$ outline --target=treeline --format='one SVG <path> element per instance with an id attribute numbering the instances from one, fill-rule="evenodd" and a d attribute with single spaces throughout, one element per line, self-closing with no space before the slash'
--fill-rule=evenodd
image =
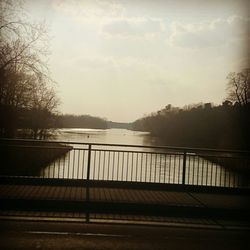
<path id="1" fill-rule="evenodd" d="M 170 105 L 156 113 L 138 120 L 133 123 L 133 130 L 149 131 L 153 135 L 160 138 L 161 142 L 167 145 L 180 146 L 186 147 L 219 148 L 244 149 L 249 149 L 249 119 L 246 121 L 246 115 L 250 116 L 249 108 L 243 109 L 242 107 L 226 102 L 221 105 L 213 107 L 210 103 L 208 104 L 198 105 L 187 109 L 174 107 Z"/>
<path id="2" fill-rule="evenodd" d="M 236 149 L 243 150 L 250 150 L 250 71 L 248 68 L 239 73 L 230 73 L 228 76 L 228 100 L 224 101 L 222 105 L 214 106 L 210 103 L 187 106 L 183 108 L 174 107 L 170 105 L 159 111 L 143 118 L 139 119 L 133 123 L 133 129 L 135 130 L 148 131 L 159 139 L 163 144 L 167 145 L 191 147 Z"/>
<path id="3" fill-rule="evenodd" d="M 0 121 L 0 137 L 10 138 L 21 137 L 26 137 L 36 139 L 43 139 L 50 135 L 50 134 L 55 127 L 56 123 L 56 117 L 53 113 L 48 110 L 44 109 L 37 109 L 17 108 L 9 106 L 0 105 L 0 115 L 2 119 Z"/>
<path id="4" fill-rule="evenodd" d="M 55 127 L 60 128 L 86 128 L 103 129 L 107 129 L 108 127 L 108 123 L 105 119 L 88 115 L 78 115 L 80 116 L 74 115 L 60 115 L 56 117 Z"/>

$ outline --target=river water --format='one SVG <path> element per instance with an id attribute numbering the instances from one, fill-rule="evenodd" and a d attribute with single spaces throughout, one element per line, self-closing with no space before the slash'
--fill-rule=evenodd
<path id="1" fill-rule="evenodd" d="M 101 180 L 132 181 L 139 182 L 169 183 L 179 184 L 183 183 L 183 173 L 184 157 L 183 152 L 165 152 L 154 149 L 146 148 L 133 148 L 129 147 L 123 148 L 109 148 L 102 146 L 97 146 L 92 150 L 90 179 Z M 157 139 L 151 136 L 146 132 L 134 131 L 123 129 L 88 129 L 68 128 L 66 129 L 58 129 L 53 140 L 68 142 L 96 143 L 111 144 L 139 145 L 146 146 L 158 146 Z M 186 158 L 186 163 L 185 184 L 189 184 L 215 186 L 239 186 L 241 183 L 241 176 L 231 172 L 218 164 L 213 163 L 198 155 L 194 154 L 188 154 Z M 77 144 L 78 149 L 72 150 L 64 156 L 47 166 L 41 173 L 42 176 L 50 178 L 86 179 L 87 174 L 88 156 L 88 148 Z"/>
<path id="2" fill-rule="evenodd" d="M 56 131 L 55 140 L 64 141 L 76 142 L 93 143 L 116 144 L 142 145 L 155 145 L 155 139 L 150 136 L 148 132 L 133 131 L 125 129 L 87 129 L 74 128 L 70 129 L 59 129 Z"/>

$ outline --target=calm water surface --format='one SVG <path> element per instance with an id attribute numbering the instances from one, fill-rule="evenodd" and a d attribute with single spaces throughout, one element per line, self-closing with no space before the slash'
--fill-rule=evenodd
<path id="1" fill-rule="evenodd" d="M 87 129 L 74 128 L 70 129 L 58 129 L 56 135 L 55 139 L 61 141 L 79 142 L 90 143 L 124 144 L 135 145 L 155 145 L 155 139 L 150 136 L 148 132 L 133 131 L 124 129 Z"/>

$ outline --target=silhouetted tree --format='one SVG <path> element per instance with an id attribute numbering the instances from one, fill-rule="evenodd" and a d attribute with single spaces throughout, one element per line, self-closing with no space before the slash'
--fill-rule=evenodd
<path id="1" fill-rule="evenodd" d="M 228 82 L 228 99 L 231 101 L 236 102 L 240 105 L 242 106 L 246 105 L 250 103 L 250 68 L 247 68 L 238 73 L 232 72 L 227 76 Z"/>
<path id="2" fill-rule="evenodd" d="M 0 123 L 1 130 L 1 134 L 5 136 L 13 136 L 13 132 L 17 125 L 27 116 L 23 116 L 20 120 L 20 113 L 28 113 L 33 115 L 36 122 L 36 126 L 32 127 L 34 123 L 28 124 L 26 120 L 25 124 L 34 130 L 34 136 L 36 137 L 38 132 L 37 127 L 42 130 L 49 127 L 49 124 L 45 125 L 47 120 L 44 115 L 47 114 L 49 118 L 55 110 L 59 102 L 53 89 L 51 86 L 52 82 L 47 65 L 46 60 L 48 53 L 48 48 L 47 43 L 48 39 L 45 25 L 32 23 L 28 21 L 23 10 L 22 1 L 6 0 L 1 0 L 0 17 L 0 34 L 1 36 L 0 43 L 0 112 L 1 120 L 5 120 Z M 37 118 L 41 118 L 41 114 L 44 114 L 42 119 Z M 39 119 L 41 122 L 38 124 Z"/>

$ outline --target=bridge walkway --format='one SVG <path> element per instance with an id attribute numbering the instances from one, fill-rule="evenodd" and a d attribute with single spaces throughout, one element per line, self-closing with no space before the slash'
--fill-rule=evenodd
<path id="1" fill-rule="evenodd" d="M 141 188 L 135 189 L 128 186 L 118 187 L 92 186 L 88 188 L 85 186 L 76 186 L 70 185 L 66 186 L 58 185 L 42 185 L 6 184 L 0 184 L 0 197 L 1 201 L 0 210 L 3 211 L 12 210 L 37 211 L 90 213 L 95 214 L 118 214 L 125 215 L 125 214 L 175 217 L 190 218 L 233 220 L 241 221 L 250 227 L 250 196 L 248 192 L 213 192 L 201 190 L 183 190 L 170 188 L 162 189 L 154 189 L 156 190 Z"/>

